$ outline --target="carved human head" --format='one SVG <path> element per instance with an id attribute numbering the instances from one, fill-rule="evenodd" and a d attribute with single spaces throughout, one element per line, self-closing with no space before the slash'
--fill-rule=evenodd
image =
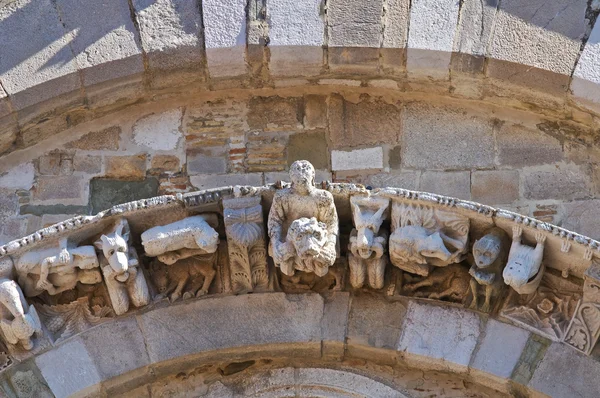
<path id="1" fill-rule="evenodd" d="M 305 160 L 298 160 L 293 163 L 290 167 L 290 179 L 293 187 L 299 187 L 310 188 L 314 187 L 315 183 L 315 172 L 314 168 L 311 163 Z"/>
<path id="2" fill-rule="evenodd" d="M 499 236 L 492 234 L 487 234 L 473 244 L 473 257 L 478 268 L 485 268 L 494 263 L 500 254 L 501 250 L 501 240 Z"/>

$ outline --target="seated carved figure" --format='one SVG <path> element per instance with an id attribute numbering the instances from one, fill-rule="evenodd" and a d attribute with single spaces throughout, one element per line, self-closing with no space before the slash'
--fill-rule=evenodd
<path id="1" fill-rule="evenodd" d="M 296 269 L 308 272 L 313 272 L 319 276 L 325 275 L 334 263 L 337 255 L 338 218 L 331 193 L 327 191 L 316 188 L 314 182 L 315 173 L 312 165 L 306 161 L 295 161 L 290 168 L 291 187 L 278 191 L 274 196 L 268 219 L 268 232 L 270 239 L 269 251 L 274 260 L 276 266 L 281 268 L 281 272 L 291 277 Z"/>
<path id="2" fill-rule="evenodd" d="M 513 239 L 508 259 L 508 262 L 503 272 L 503 278 L 505 283 L 513 288 L 518 294 L 530 294 L 535 292 L 541 281 L 543 275 L 544 269 L 542 262 L 546 237 L 543 232 L 539 231 L 535 234 L 536 244 L 535 248 L 530 247 L 521 243 L 522 231 L 522 226 L 514 226 L 512 230 L 513 232 Z"/>

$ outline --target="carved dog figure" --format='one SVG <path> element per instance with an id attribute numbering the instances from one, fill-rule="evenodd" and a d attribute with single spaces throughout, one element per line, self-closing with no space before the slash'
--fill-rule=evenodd
<path id="1" fill-rule="evenodd" d="M 289 276 L 293 276 L 295 270 L 315 273 L 318 276 L 324 276 L 335 262 L 336 256 L 335 250 L 330 250 L 327 244 L 328 240 L 326 225 L 318 221 L 313 217 L 309 219 L 304 217 L 293 221 L 288 230 L 284 247 L 283 260 L 280 267 L 283 273 Z"/>
<path id="2" fill-rule="evenodd" d="M 405 285 L 403 289 L 407 292 L 414 292 L 421 288 L 436 288 L 438 291 L 430 293 L 422 292 L 416 292 L 414 296 L 421 297 L 426 297 L 432 299 L 440 299 L 447 298 L 452 301 L 462 302 L 469 290 L 469 274 L 466 268 L 459 264 L 452 264 L 445 267 L 439 267 L 434 269 L 429 276 L 419 282 Z"/>
<path id="3" fill-rule="evenodd" d="M 505 283 L 513 288 L 518 294 L 530 294 L 534 292 L 540 284 L 543 271 L 542 261 L 544 252 L 544 246 L 546 237 L 540 230 L 536 233 L 535 238 L 537 243 L 535 248 L 530 247 L 521 243 L 522 231 L 522 226 L 513 226 L 513 238 L 507 265 L 503 272 L 503 278 Z"/>
<path id="4" fill-rule="evenodd" d="M 178 261 L 174 264 L 168 266 L 155 259 L 151 264 L 151 268 L 152 280 L 159 294 L 155 299 L 159 299 L 168 295 L 171 301 L 175 301 L 182 297 L 186 299 L 193 297 L 199 297 L 208 293 L 210 286 L 216 275 L 214 265 L 216 260 L 217 252 L 209 255 L 193 257 Z"/>
<path id="5" fill-rule="evenodd" d="M 101 235 L 99 239 L 94 242 L 95 247 L 102 252 L 111 270 L 110 272 L 118 282 L 124 282 L 128 279 L 129 275 L 128 271 L 130 266 L 138 266 L 137 259 L 131 257 L 129 253 L 129 248 L 128 243 L 130 235 L 129 227 L 125 219 L 122 219 L 117 222 L 115 227 L 110 233 Z"/>

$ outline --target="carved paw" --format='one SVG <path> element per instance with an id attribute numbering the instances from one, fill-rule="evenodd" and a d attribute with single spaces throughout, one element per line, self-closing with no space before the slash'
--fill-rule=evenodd
<path id="1" fill-rule="evenodd" d="M 196 293 L 196 297 L 200 297 L 205 295 L 209 292 L 208 291 L 207 289 L 201 289 Z"/>
<path id="2" fill-rule="evenodd" d="M 536 232 L 535 236 L 536 242 L 540 244 L 544 244 L 546 240 L 546 236 L 543 232 L 539 231 L 540 232 Z"/>
<path id="3" fill-rule="evenodd" d="M 490 312 L 490 304 L 488 303 L 484 303 L 481 308 L 481 311 L 486 313 Z"/>
<path id="4" fill-rule="evenodd" d="M 470 305 L 469 306 L 470 309 L 477 310 L 478 308 L 478 304 L 477 300 L 473 299 Z"/>
<path id="5" fill-rule="evenodd" d="M 520 239 L 522 235 L 523 230 L 521 226 L 520 225 L 516 225 L 512 227 L 513 239 Z"/>
<path id="6" fill-rule="evenodd" d="M 182 297 L 184 301 L 185 300 L 195 297 L 194 296 L 191 292 L 185 292 Z"/>
<path id="7" fill-rule="evenodd" d="M 181 293 L 174 293 L 172 294 L 171 294 L 170 298 L 171 302 L 173 302 L 181 298 Z"/>

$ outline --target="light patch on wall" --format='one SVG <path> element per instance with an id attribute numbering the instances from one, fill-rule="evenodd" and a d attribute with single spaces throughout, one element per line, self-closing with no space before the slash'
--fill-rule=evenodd
<path id="1" fill-rule="evenodd" d="M 25 163 L 27 164 L 22 164 L 11 169 L 4 173 L 0 173 L 0 187 L 7 188 L 20 189 L 24 189 L 28 190 L 32 187 L 34 180 L 34 176 L 35 172 L 34 167 L 32 163 Z"/>
<path id="2" fill-rule="evenodd" d="M 179 140 L 182 135 L 179 129 L 181 122 L 182 112 L 180 108 L 157 114 L 153 114 L 145 117 L 137 121 L 133 127 L 133 139 L 136 144 L 150 148 L 154 150 L 171 150 L 176 148 Z"/>

